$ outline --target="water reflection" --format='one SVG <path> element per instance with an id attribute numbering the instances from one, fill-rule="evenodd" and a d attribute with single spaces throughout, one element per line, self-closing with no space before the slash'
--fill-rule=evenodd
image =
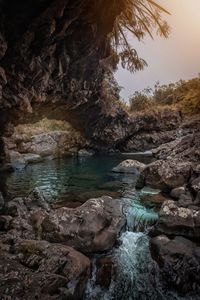
<path id="1" fill-rule="evenodd" d="M 114 197 L 119 197 L 118 193 L 122 193 L 128 185 L 134 186 L 136 179 L 135 175 L 127 174 L 116 174 L 111 172 L 112 168 L 122 161 L 127 158 L 135 158 L 134 156 L 116 155 L 110 156 L 96 156 L 92 157 L 70 158 L 59 159 L 36 164 L 34 165 L 29 165 L 24 169 L 19 169 L 10 174 L 0 174 L 1 188 L 5 190 L 8 198 L 27 195 L 34 187 L 40 187 L 46 196 L 54 201 L 79 201 L 83 202 L 89 198 L 103 195 L 107 193 Z M 146 158 L 140 160 L 144 161 Z"/>

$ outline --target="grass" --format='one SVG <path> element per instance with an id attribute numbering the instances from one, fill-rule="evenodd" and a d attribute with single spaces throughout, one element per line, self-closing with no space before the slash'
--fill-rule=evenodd
<path id="1" fill-rule="evenodd" d="M 73 131 L 74 129 L 71 125 L 71 124 L 65 121 L 57 120 L 52 120 L 45 118 L 33 124 L 21 124 L 15 127 L 15 131 L 14 134 L 17 135 L 26 135 L 31 136 L 39 134 L 52 132 L 55 131 Z"/>

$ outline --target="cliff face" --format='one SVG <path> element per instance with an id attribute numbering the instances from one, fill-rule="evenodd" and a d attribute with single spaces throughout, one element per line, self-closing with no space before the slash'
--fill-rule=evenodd
<path id="1" fill-rule="evenodd" d="M 0 1 L 0 8 L 0 91 L 1 131 L 5 131 L 5 125 L 9 123 L 23 123 L 27 121 L 34 121 L 45 115 L 51 117 L 69 120 L 83 130 L 85 134 L 91 136 L 97 121 L 101 127 L 101 116 L 107 114 L 111 116 L 110 107 L 104 107 L 104 101 L 101 96 L 101 83 L 105 68 L 105 60 L 110 56 L 110 47 L 108 34 L 111 32 L 115 19 L 122 8 L 122 1 L 118 1 L 118 5 L 112 6 L 115 1 L 65 0 L 47 1 L 22 1 L 15 2 L 11 1 Z M 118 108 L 114 107 L 114 115 Z"/>
<path id="2" fill-rule="evenodd" d="M 29 1 L 21 0 L 16 2 L 7 0 L 0 0 L 0 7 L 0 136 L 10 136 L 13 132 L 13 125 L 35 122 L 45 117 L 69 121 L 77 129 L 87 138 L 91 140 L 93 145 L 101 148 L 118 147 L 139 131 L 147 126 L 150 131 L 149 121 L 131 117 L 115 102 L 109 100 L 102 87 L 102 82 L 105 72 L 108 71 L 112 52 L 109 39 L 115 20 L 122 11 L 125 1 L 89 0 L 45 0 Z M 156 125 L 158 120 L 152 120 L 152 126 Z"/>

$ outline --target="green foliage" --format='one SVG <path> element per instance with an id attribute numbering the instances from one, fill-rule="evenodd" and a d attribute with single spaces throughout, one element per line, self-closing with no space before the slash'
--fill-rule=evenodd
<path id="1" fill-rule="evenodd" d="M 130 111 L 135 112 L 139 112 L 147 110 L 152 108 L 153 104 L 152 98 L 143 92 L 135 92 L 130 98 L 129 100 L 130 104 Z"/>
<path id="2" fill-rule="evenodd" d="M 128 40 L 127 36 L 128 32 L 130 33 L 140 41 L 144 38 L 146 34 L 150 35 L 153 38 L 152 32 L 156 29 L 156 33 L 162 36 L 167 37 L 169 33 L 169 27 L 166 21 L 162 21 L 161 15 L 163 12 L 168 13 L 168 12 L 154 1 L 152 0 L 124 0 L 124 7 L 121 14 L 116 20 L 111 41 L 113 50 L 117 53 L 121 61 L 123 68 L 127 68 L 131 72 L 143 69 L 147 64 L 143 59 L 139 57 L 136 50 L 132 48 Z M 114 1 L 114 5 L 119 5 L 118 1 Z"/>
<path id="3" fill-rule="evenodd" d="M 137 111 L 143 111 L 147 109 L 153 109 L 167 105 L 175 107 L 181 110 L 183 114 L 187 115 L 191 115 L 200 114 L 200 77 L 185 81 L 181 80 L 178 82 L 173 84 L 165 85 L 160 85 L 159 82 L 155 84 L 154 90 L 144 90 L 141 92 L 137 92 L 129 98 L 130 104 L 130 109 L 132 112 Z"/>

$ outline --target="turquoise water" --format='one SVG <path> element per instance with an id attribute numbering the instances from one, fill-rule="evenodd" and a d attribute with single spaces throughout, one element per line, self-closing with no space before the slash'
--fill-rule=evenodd
<path id="1" fill-rule="evenodd" d="M 59 159 L 33 165 L 30 165 L 25 168 L 6 175 L 0 174 L 1 187 L 7 194 L 8 199 L 18 196 L 25 196 L 35 187 L 40 187 L 45 195 L 49 197 L 53 203 L 74 203 L 78 205 L 90 198 L 109 194 L 114 197 L 120 197 L 123 205 L 123 211 L 127 221 L 126 231 L 119 238 L 117 245 L 110 252 L 100 255 L 100 257 L 110 257 L 115 264 L 116 272 L 115 276 L 112 278 L 110 286 L 106 289 L 98 285 L 96 281 L 96 260 L 99 254 L 94 254 L 91 258 L 93 266 L 91 277 L 88 283 L 84 300 L 162 300 L 181 299 L 175 295 L 165 290 L 162 285 L 159 278 L 159 272 L 155 264 L 152 260 L 149 250 L 149 243 L 148 230 L 156 221 L 158 217 L 156 206 L 148 205 L 146 206 L 142 200 L 143 196 L 151 197 L 159 192 L 148 188 L 138 191 L 135 190 L 136 176 L 132 174 L 117 174 L 111 172 L 112 168 L 125 159 L 135 159 L 146 163 L 150 162 L 152 158 L 142 154 L 138 155 L 132 154 L 127 155 L 117 155 Z"/>
<path id="2" fill-rule="evenodd" d="M 52 201 L 83 202 L 90 198 L 107 194 L 116 197 L 120 196 L 128 186 L 134 186 L 136 179 L 135 175 L 130 175 L 116 174 L 111 172 L 112 168 L 122 161 L 127 158 L 138 159 L 141 161 L 149 162 L 152 158 L 140 155 L 108 155 L 106 156 L 100 156 L 58 159 L 32 165 L 29 165 L 24 169 L 15 170 L 15 172 L 6 175 L 4 174 L 0 174 L 1 189 L 3 189 L 9 199 L 18 196 L 25 196 L 35 187 L 39 187 Z"/>

